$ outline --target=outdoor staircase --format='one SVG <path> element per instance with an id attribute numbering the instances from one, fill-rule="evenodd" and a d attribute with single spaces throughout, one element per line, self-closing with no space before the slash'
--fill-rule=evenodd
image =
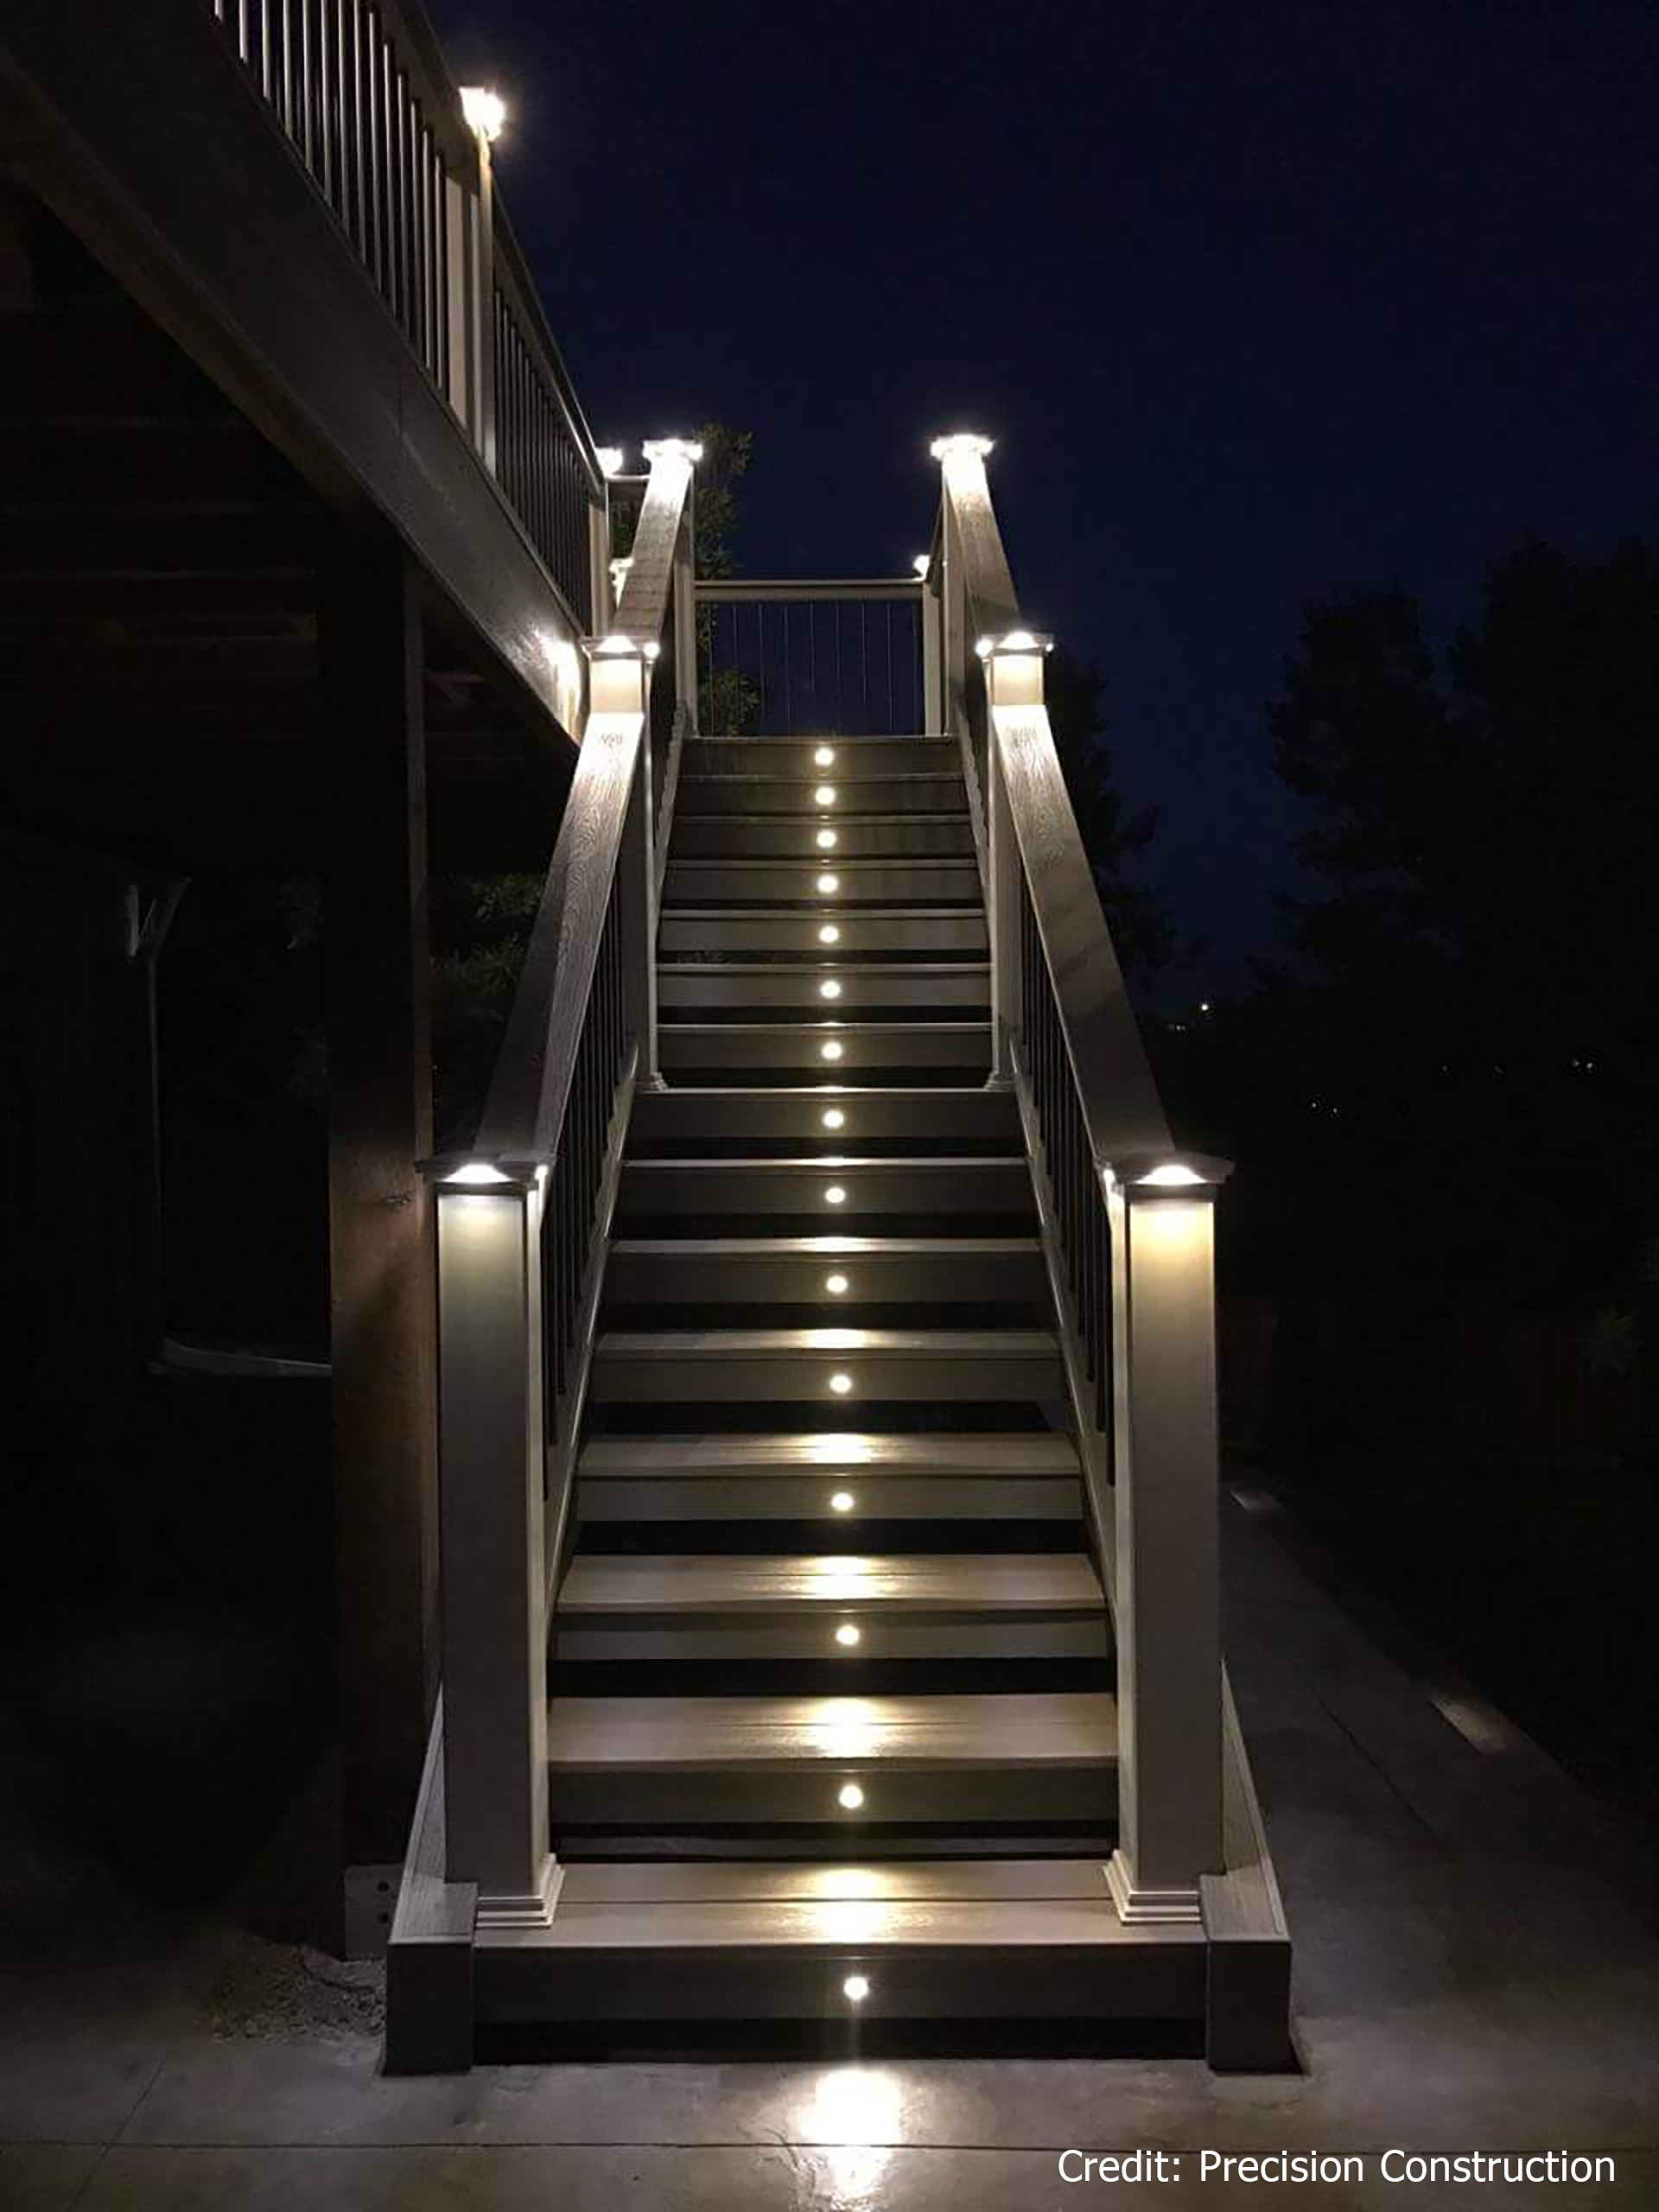
<path id="1" fill-rule="evenodd" d="M 990 1086 L 989 964 L 981 880 L 959 754 L 938 739 L 687 740 L 666 866 L 656 983 L 664 1087 L 636 1093 L 613 1218 L 576 1477 L 575 1531 L 551 1617 L 549 1802 L 563 1886 L 549 1927 L 486 1937 L 518 1963 L 489 2010 L 545 2018 L 675 2015 L 1103 2015 L 1192 2010 L 1203 1963 L 1197 1929 L 1124 1928 L 1104 1877 L 1116 1833 L 1116 1720 L 1110 1623 L 1089 1527 L 1030 1165 L 1012 1091 Z"/>

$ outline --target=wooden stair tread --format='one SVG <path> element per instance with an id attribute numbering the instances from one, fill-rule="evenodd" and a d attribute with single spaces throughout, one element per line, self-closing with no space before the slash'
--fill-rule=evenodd
<path id="1" fill-rule="evenodd" d="M 1104 1868 L 1097 1859 L 897 1859 L 876 1865 L 857 1860 L 624 1860 L 570 1864 L 564 1870 L 561 1904 L 790 1903 L 816 1900 L 990 1901 L 1001 1898 L 1098 1900 L 1108 1895 Z"/>
<path id="2" fill-rule="evenodd" d="M 1055 1433 L 934 1434 L 810 1432 L 597 1438 L 584 1446 L 578 1468 L 582 1478 L 738 1474 L 889 1473 L 1043 1478 L 1077 1476 L 1080 1463 L 1071 1440 Z"/>
<path id="3" fill-rule="evenodd" d="M 594 1771 L 871 1767 L 963 1773 L 1014 1770 L 1110 1768 L 1117 1757 L 1116 1701 L 1109 1693 L 1090 1692 L 1048 1694 L 605 1698 L 556 1697 L 550 1702 L 548 1750 L 554 1768 Z"/>
<path id="4" fill-rule="evenodd" d="M 1125 1928 L 1109 1897 L 857 1900 L 721 1901 L 609 1904 L 569 1897 L 568 1878 L 550 1926 L 511 1942 L 555 1951 L 594 1948 L 656 1951 L 820 1949 L 827 1959 L 841 1959 L 853 1945 L 860 1961 L 878 1961 L 886 1955 L 914 1948 L 988 1952 L 1040 1949 L 1070 1951 L 1203 1945 L 1198 1927 Z"/>
<path id="5" fill-rule="evenodd" d="M 556 1604 L 560 1620 L 607 1616 L 726 1613 L 810 1615 L 823 1609 L 940 1613 L 1005 1611 L 1100 1611 L 1105 1600 L 1093 1567 L 1081 1554 L 880 1554 L 578 1556 L 568 1570 Z"/>
<path id="6" fill-rule="evenodd" d="M 902 1238 L 842 1235 L 804 1235 L 777 1237 L 678 1238 L 615 1237 L 610 1247 L 613 1255 L 684 1257 L 702 1254 L 731 1258 L 808 1256 L 881 1259 L 920 1256 L 944 1256 L 955 1259 L 1024 1257 L 1042 1251 L 1040 1240 L 1033 1238 L 978 1238 L 968 1237 Z M 854 1162 L 860 1169 L 873 1163 Z"/>
<path id="7" fill-rule="evenodd" d="M 798 1355 L 864 1354 L 973 1359 L 990 1355 L 1051 1359 L 1056 1350 L 1054 1336 L 1047 1331 L 1014 1329 L 986 1331 L 876 1329 L 832 1326 L 764 1330 L 683 1330 L 606 1332 L 598 1338 L 597 1351 L 609 1359 L 644 1359 L 693 1353 L 710 1359 Z"/>

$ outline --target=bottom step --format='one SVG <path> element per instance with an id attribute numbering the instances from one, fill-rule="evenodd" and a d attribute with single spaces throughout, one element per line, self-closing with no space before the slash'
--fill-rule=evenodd
<path id="1" fill-rule="evenodd" d="M 1205 2010 L 1205 1941 L 1196 1924 L 1125 1928 L 1111 1903 L 1098 1859 L 945 1860 L 880 1866 L 835 1863 L 615 1864 L 566 1867 L 551 1923 L 546 1929 L 480 1931 L 475 1964 L 479 2018 L 493 2022 L 747 2018 L 938 2018 L 1199 2019 Z"/>

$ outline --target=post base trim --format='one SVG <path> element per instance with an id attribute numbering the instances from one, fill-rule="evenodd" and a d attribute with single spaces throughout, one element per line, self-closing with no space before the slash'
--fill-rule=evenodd
<path id="1" fill-rule="evenodd" d="M 1109 1891 L 1122 1923 L 1129 1926 L 1163 1924 L 1199 1924 L 1202 1917 L 1198 1888 L 1156 1890 L 1137 1886 L 1122 1849 L 1115 1851 L 1104 1871 Z"/>
<path id="2" fill-rule="evenodd" d="M 518 1894 L 480 1893 L 475 1924 L 480 1933 L 493 1930 L 541 1928 L 551 1925 L 565 1871 L 550 1853 L 543 1867 L 540 1884 L 535 1890 Z"/>

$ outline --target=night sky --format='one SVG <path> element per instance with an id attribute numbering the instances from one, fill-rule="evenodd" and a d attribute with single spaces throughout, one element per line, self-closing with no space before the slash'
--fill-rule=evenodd
<path id="1" fill-rule="evenodd" d="M 1224 983 L 1271 938 L 1268 887 L 1287 881 L 1295 811 L 1271 774 L 1262 709 L 1309 592 L 1398 575 L 1455 620 L 1489 555 L 1531 529 L 1585 553 L 1655 521 L 1656 257 L 1659 243 L 1659 3 L 1615 0 L 1103 0 L 1095 7 L 618 3 L 431 0 L 456 73 L 502 90 L 514 113 L 497 170 L 599 439 L 628 443 L 715 416 L 756 433 L 741 563 L 750 574 L 902 573 L 927 537 L 938 481 L 925 448 L 933 432 L 970 426 L 996 437 L 991 478 L 1025 611 L 1108 672 L 1121 779 L 1163 817 L 1148 862 L 1184 927 L 1217 940 L 1194 985 Z"/>

